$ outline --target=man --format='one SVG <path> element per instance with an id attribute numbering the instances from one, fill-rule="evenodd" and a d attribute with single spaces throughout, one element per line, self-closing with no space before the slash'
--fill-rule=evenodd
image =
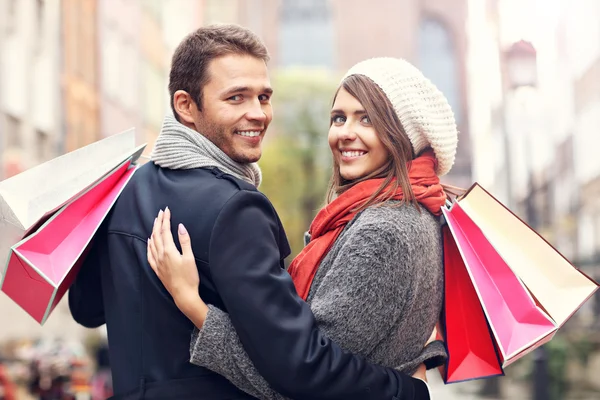
<path id="1" fill-rule="evenodd" d="M 251 399 L 221 376 L 189 363 L 189 347 L 193 325 L 178 309 L 148 264 L 146 257 L 146 244 L 157 211 L 171 205 L 174 220 L 187 221 L 201 278 L 200 294 L 204 300 L 228 312 L 246 349 L 250 349 L 257 368 L 275 389 L 291 397 L 299 393 L 309 393 L 316 399 L 429 399 L 426 383 L 395 371 L 368 364 L 364 359 L 345 352 L 319 332 L 309 306 L 298 297 L 282 261 L 291 253 L 284 230 L 272 205 L 256 188 L 262 176 L 255 163 L 261 157 L 261 143 L 272 118 L 270 98 L 272 93 L 267 69 L 268 53 L 261 41 L 250 31 L 234 25 L 220 25 L 201 28 L 184 39 L 173 56 L 169 87 L 174 118 L 166 118 L 152 155 L 153 161 L 140 168 L 122 193 L 98 235 L 69 294 L 71 312 L 76 321 L 89 328 L 107 324 L 115 398 L 230 399 Z M 247 283 L 239 287 L 227 286 L 228 276 Z M 265 342 L 262 336 L 282 338 L 277 341 Z M 284 370 L 273 366 L 289 366 Z"/>

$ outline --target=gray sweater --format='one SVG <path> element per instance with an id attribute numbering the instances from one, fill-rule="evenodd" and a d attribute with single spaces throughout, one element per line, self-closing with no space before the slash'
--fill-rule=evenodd
<path id="1" fill-rule="evenodd" d="M 423 349 L 440 315 L 443 295 L 443 275 L 441 233 L 438 219 L 422 208 L 420 212 L 413 206 L 406 205 L 399 207 L 371 207 L 360 213 L 347 225 L 319 267 L 311 287 L 307 301 L 310 305 L 320 329 L 345 350 L 363 356 L 372 363 L 398 369 L 412 375 L 418 365 L 427 360 L 446 356 L 443 345 L 437 342 Z M 192 363 L 208 368 L 222 375 L 242 390 L 260 399 L 285 399 L 274 391 L 254 367 L 239 340 L 227 313 L 211 306 L 206 320 L 201 330 L 193 334 L 190 351 Z"/>

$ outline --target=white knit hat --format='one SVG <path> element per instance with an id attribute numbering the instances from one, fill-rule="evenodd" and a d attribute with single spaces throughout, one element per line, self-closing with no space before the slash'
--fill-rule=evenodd
<path id="1" fill-rule="evenodd" d="M 458 133 L 454 115 L 446 98 L 429 79 L 424 76 L 418 69 L 405 60 L 393 58 L 373 58 L 358 63 L 347 72 L 343 79 L 353 75 L 362 75 L 372 80 L 384 93 L 390 101 L 413 147 L 414 153 L 418 154 L 427 147 L 432 147 L 438 162 L 436 173 L 441 176 L 449 172 L 454 163 L 458 139 Z"/>

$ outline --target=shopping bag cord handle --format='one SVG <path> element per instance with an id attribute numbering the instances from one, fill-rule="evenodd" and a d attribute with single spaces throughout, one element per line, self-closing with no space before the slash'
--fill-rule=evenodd
<path id="1" fill-rule="evenodd" d="M 467 190 L 456 186 L 445 184 L 441 184 L 444 191 L 447 195 L 448 198 L 454 197 L 458 197 L 466 193 L 468 191 Z"/>

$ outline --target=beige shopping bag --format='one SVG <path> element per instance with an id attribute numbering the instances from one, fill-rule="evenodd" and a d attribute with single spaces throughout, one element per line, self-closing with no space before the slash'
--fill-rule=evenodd
<path id="1" fill-rule="evenodd" d="M 524 284 L 539 304 L 560 328 L 598 289 L 597 283 L 576 268 L 544 239 L 479 185 L 475 184 L 462 196 L 458 200 L 460 206 L 473 222 L 484 232 L 485 236 L 504 261 Z"/>
<path id="2" fill-rule="evenodd" d="M 0 182 L 0 282 L 3 275 L 10 248 L 41 226 L 51 216 L 59 209 L 91 187 L 119 165 L 130 159 L 135 162 L 139 157 L 146 145 L 136 146 L 135 130 L 131 129 L 109 137 L 39 165 L 10 178 Z"/>

